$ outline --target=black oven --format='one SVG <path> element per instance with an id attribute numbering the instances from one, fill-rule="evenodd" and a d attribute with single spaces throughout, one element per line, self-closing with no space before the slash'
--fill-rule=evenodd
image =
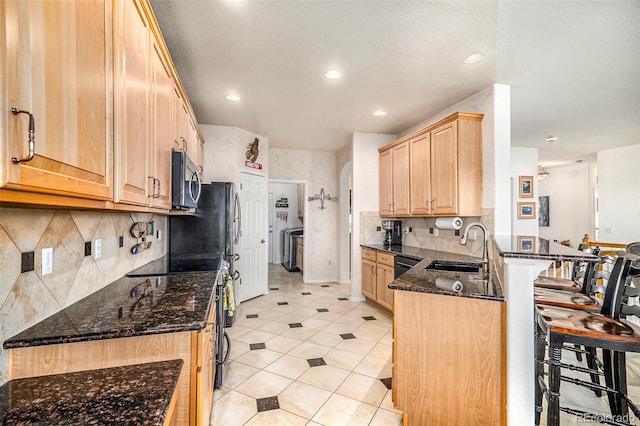
<path id="1" fill-rule="evenodd" d="M 174 152 L 172 154 L 172 208 L 175 210 L 188 210 L 196 207 L 201 193 L 201 180 L 196 166 L 191 159 L 187 156 L 186 152 Z"/>

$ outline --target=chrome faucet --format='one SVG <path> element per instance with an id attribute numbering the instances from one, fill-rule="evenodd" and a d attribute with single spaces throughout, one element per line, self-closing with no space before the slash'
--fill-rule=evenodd
<path id="1" fill-rule="evenodd" d="M 478 227 L 482 229 L 484 234 L 484 240 L 482 261 L 483 267 L 483 274 L 486 279 L 488 276 L 489 269 L 488 250 L 489 232 L 485 226 L 479 222 L 472 222 L 467 225 L 464 230 L 463 234 L 461 238 L 460 244 L 466 245 L 469 230 L 474 226 Z"/>

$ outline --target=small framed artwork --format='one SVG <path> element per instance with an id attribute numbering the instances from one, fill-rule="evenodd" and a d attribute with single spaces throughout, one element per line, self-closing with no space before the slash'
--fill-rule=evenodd
<path id="1" fill-rule="evenodd" d="M 519 198 L 533 198 L 533 176 L 519 176 Z"/>
<path id="2" fill-rule="evenodd" d="M 549 225 L 549 196 L 540 196 L 539 199 L 539 211 L 538 209 L 539 215 L 538 219 L 539 223 L 539 226 L 543 226 L 548 227 Z"/>
<path id="3" fill-rule="evenodd" d="M 518 202 L 517 205 L 518 210 L 517 213 L 517 219 L 536 219 L 536 202 Z"/>
<path id="4" fill-rule="evenodd" d="M 534 252 L 536 249 L 535 245 L 536 240 L 536 236 L 517 236 L 517 250 L 520 252 Z"/>

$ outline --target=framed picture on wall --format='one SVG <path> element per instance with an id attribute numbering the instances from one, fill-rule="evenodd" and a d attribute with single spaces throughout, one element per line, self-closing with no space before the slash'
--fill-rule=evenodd
<path id="1" fill-rule="evenodd" d="M 536 219 L 536 202 L 517 202 L 517 219 Z"/>
<path id="2" fill-rule="evenodd" d="M 533 198 L 533 176 L 519 176 L 519 198 Z"/>
<path id="3" fill-rule="evenodd" d="M 535 246 L 536 238 L 535 236 L 517 236 L 517 250 L 520 252 L 534 252 L 536 248 Z"/>

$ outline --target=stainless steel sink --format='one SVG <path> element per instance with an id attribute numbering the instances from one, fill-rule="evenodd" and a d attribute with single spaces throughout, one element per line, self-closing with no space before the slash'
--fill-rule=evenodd
<path id="1" fill-rule="evenodd" d="M 459 261 L 433 260 L 425 269 L 429 270 L 448 271 L 452 272 L 473 273 L 479 273 L 482 267 L 482 262 L 470 261 L 472 262 Z"/>

